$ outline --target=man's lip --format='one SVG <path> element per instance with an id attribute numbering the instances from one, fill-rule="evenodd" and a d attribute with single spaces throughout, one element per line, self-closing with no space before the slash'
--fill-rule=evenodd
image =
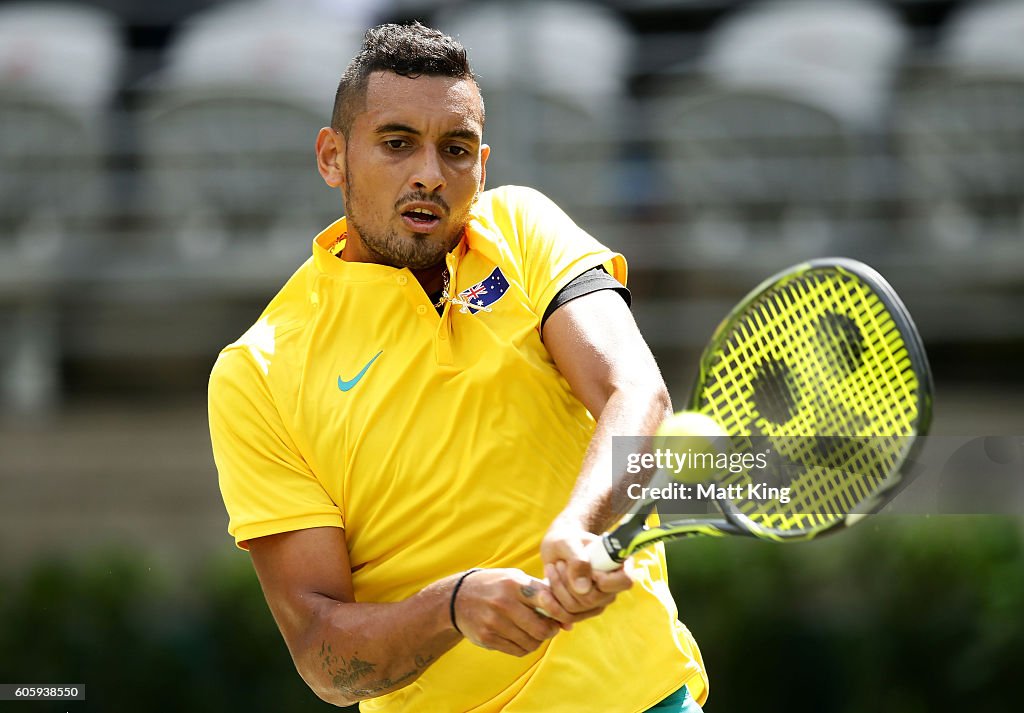
<path id="1" fill-rule="evenodd" d="M 404 205 L 399 211 L 400 215 L 418 209 L 429 210 L 437 218 L 443 218 L 445 214 L 444 210 L 439 204 L 427 202 L 417 202 Z"/>
<path id="2" fill-rule="evenodd" d="M 440 218 L 434 217 L 421 222 L 414 219 L 403 213 L 400 217 L 405 226 L 414 233 L 422 233 L 424 234 L 433 232 L 441 222 Z"/>

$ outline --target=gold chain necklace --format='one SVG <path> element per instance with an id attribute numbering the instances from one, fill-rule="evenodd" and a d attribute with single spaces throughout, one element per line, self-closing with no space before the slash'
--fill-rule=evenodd
<path id="1" fill-rule="evenodd" d="M 433 306 L 438 309 L 447 302 L 461 307 L 460 312 L 465 313 L 474 312 L 491 312 L 492 310 L 489 306 L 485 306 L 481 303 L 474 305 L 458 296 L 449 294 L 450 280 L 449 272 L 446 268 L 443 274 L 443 284 L 440 298 Z"/>
<path id="2" fill-rule="evenodd" d="M 433 305 L 436 308 L 440 308 L 447 301 L 451 299 L 448 292 L 450 283 L 450 278 L 448 269 L 446 267 L 443 273 L 443 282 L 440 299 Z"/>

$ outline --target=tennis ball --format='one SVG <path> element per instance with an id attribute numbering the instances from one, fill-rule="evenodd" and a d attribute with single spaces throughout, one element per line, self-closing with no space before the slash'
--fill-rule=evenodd
<path id="1" fill-rule="evenodd" d="M 697 412 L 677 412 L 663 421 L 654 438 L 653 448 L 671 452 L 671 456 L 666 456 L 669 471 L 678 482 L 693 484 L 714 480 L 725 468 L 721 467 L 728 447 L 728 435 L 715 419 Z"/>

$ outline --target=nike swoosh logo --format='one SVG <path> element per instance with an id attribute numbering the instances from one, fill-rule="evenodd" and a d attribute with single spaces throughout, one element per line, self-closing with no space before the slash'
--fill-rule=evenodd
<path id="1" fill-rule="evenodd" d="M 353 379 L 346 381 L 339 376 L 337 382 L 338 388 L 343 392 L 347 392 L 356 386 L 376 359 L 384 352 L 381 350 L 365 365 Z"/>

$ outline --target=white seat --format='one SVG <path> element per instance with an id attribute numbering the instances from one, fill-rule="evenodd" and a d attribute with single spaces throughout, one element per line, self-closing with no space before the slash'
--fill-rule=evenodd
<path id="1" fill-rule="evenodd" d="M 153 83 L 154 88 L 143 117 L 142 148 L 148 173 L 152 208 L 184 259 L 207 258 L 233 246 L 264 251 L 268 260 L 292 260 L 308 251 L 307 237 L 342 213 L 339 194 L 324 185 L 315 167 L 314 143 L 317 130 L 330 122 L 335 90 L 343 70 L 359 48 L 363 29 L 276 2 L 247 2 L 218 6 L 189 20 L 169 47 L 166 67 Z"/>
<path id="2" fill-rule="evenodd" d="M 358 50 L 364 27 L 346 23 L 341 15 L 308 12 L 299 5 L 263 0 L 220 4 L 189 19 L 173 39 L 159 83 L 162 89 L 187 91 L 223 88 L 259 88 L 329 110 L 342 71 Z"/>
<path id="3" fill-rule="evenodd" d="M 914 87 L 905 98 L 897 116 L 898 144 L 904 162 L 913 236 L 923 242 L 956 251 L 979 250 L 1024 249 L 1024 43 L 1024 2 L 1000 0 L 966 4 L 944 26 L 937 53 L 938 69 L 927 83 Z"/>
<path id="4" fill-rule="evenodd" d="M 552 94 L 563 94 L 583 104 L 593 104 L 619 95 L 628 76 L 633 48 L 633 38 L 622 20 L 609 10 L 589 2 L 578 0 L 557 0 L 550 2 L 527 1 L 518 3 L 488 1 L 470 4 L 441 12 L 435 21 L 438 28 L 454 36 L 467 48 L 472 65 L 482 84 L 499 86 L 524 85 Z"/>
<path id="5" fill-rule="evenodd" d="M 1024 4 L 1018 0 L 996 0 L 991 2 L 965 3 L 962 10 L 952 17 L 945 27 L 940 45 L 940 53 L 950 69 L 962 75 L 969 74 L 1024 76 Z"/>
<path id="6" fill-rule="evenodd" d="M 733 14 L 712 31 L 704 68 L 712 79 L 729 87 L 778 91 L 819 106 L 856 125 L 876 125 L 887 101 L 890 81 L 907 44 L 906 33 L 891 10 L 874 3 L 855 0 L 835 0 L 825 3 L 806 0 L 783 0 L 756 4 Z"/>
<path id="7" fill-rule="evenodd" d="M 58 397 L 58 339 L 56 297 L 60 276 L 59 254 L 71 237 L 88 238 L 88 217 L 98 206 L 102 187 L 100 167 L 110 105 L 118 86 L 123 55 L 118 24 L 112 15 L 84 5 L 21 2 L 0 6 L 0 245 L 0 332 L 5 342 L 0 352 L 0 407 L 17 412 L 41 412 L 54 405 Z"/>
<path id="8" fill-rule="evenodd" d="M 117 23 L 111 15 L 92 8 L 60 3 L 17 3 L 0 7 L 0 136 L 0 229 L 27 254 L 45 255 L 56 251 L 68 220 L 95 206 L 99 189 L 98 167 L 111 100 L 117 90 L 123 55 Z M 62 227 L 49 231 L 48 245 L 41 245 L 22 230 L 43 219 Z"/>
<path id="9" fill-rule="evenodd" d="M 631 66 L 634 40 L 627 25 L 613 12 L 589 2 L 566 0 L 554 2 L 484 2 L 457 6 L 437 14 L 435 25 L 464 44 L 483 92 L 486 111 L 485 142 L 492 146 L 492 158 L 488 168 L 488 185 L 519 183 L 534 186 L 569 208 L 604 205 L 616 191 L 614 161 L 619 120 L 630 111 L 626 85 Z"/>
<path id="10" fill-rule="evenodd" d="M 779 0 L 751 4 L 732 13 L 710 32 L 706 51 L 693 74 L 666 74 L 658 96 L 652 100 L 655 135 L 670 138 L 661 164 L 677 197 L 680 230 L 702 251 L 723 258 L 746 251 L 791 252 L 797 256 L 867 245 L 855 232 L 859 214 L 868 208 L 866 199 L 876 166 L 867 159 L 876 152 L 890 99 L 890 84 L 907 42 L 906 33 L 890 10 L 874 3 L 858 0 Z"/>
<path id="11" fill-rule="evenodd" d="M 732 90 L 696 94 L 667 92 L 649 104 L 653 134 L 660 138 L 660 167 L 667 184 L 666 199 L 672 204 L 678 236 L 691 249 L 712 259 L 730 259 L 749 251 L 787 251 L 804 255 L 823 251 L 840 241 L 843 221 L 849 217 L 854 176 L 850 162 L 855 150 L 851 135 L 835 115 L 814 105 L 776 92 Z"/>
<path id="12" fill-rule="evenodd" d="M 36 3 L 23 2 L 0 6 L 0 83 L 9 90 L 17 88 L 84 116 L 90 116 L 106 111 L 118 84 L 123 55 L 119 29 L 116 19 L 103 11 L 83 5 L 44 2 Z"/>
<path id="13" fill-rule="evenodd" d="M 907 97 L 897 115 L 897 143 L 903 159 L 914 237 L 928 244 L 956 250 L 974 250 L 980 245 L 1024 245 L 1024 76 L 964 76 L 956 71 Z"/>
<path id="14" fill-rule="evenodd" d="M 287 8 L 301 8 L 302 12 L 320 16 L 335 16 L 333 20 L 342 22 L 347 25 L 366 29 L 388 20 L 396 8 L 396 0 L 269 0 Z M 424 11 L 424 7 L 410 8 L 405 11 L 415 10 L 412 14 Z M 438 0 L 431 0 L 427 3 L 431 6 L 428 10 L 436 6 Z"/>

